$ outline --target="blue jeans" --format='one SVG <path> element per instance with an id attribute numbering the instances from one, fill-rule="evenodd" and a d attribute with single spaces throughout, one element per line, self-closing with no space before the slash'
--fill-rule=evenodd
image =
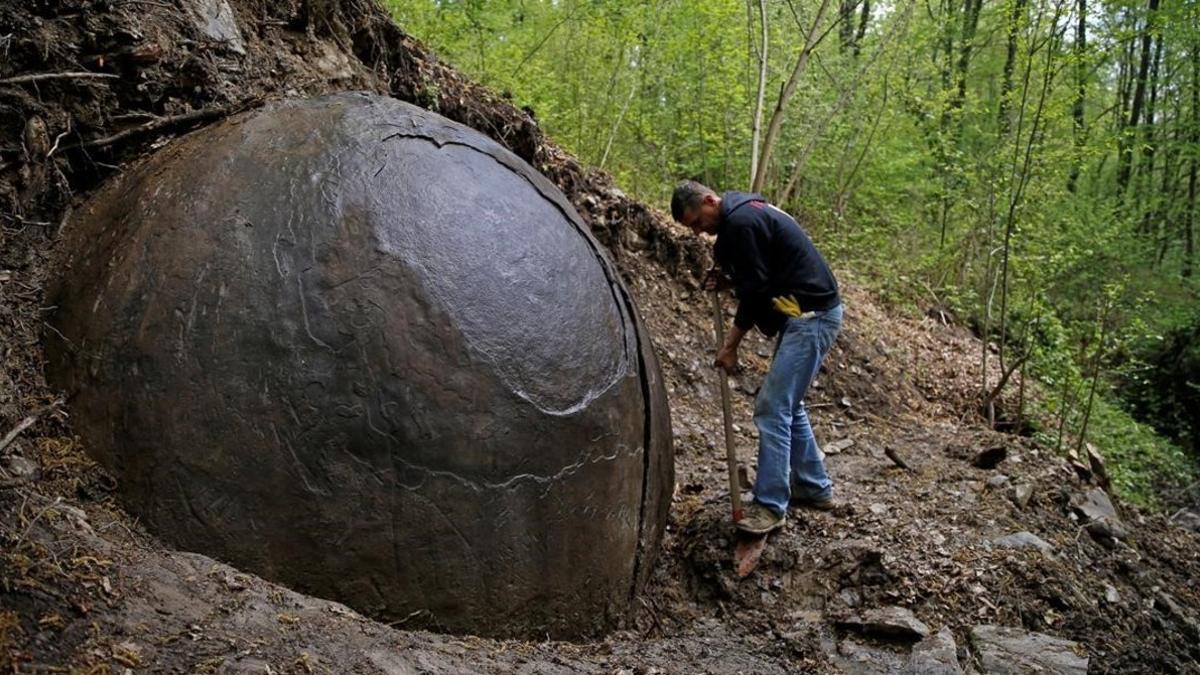
<path id="1" fill-rule="evenodd" d="M 832 481 L 828 475 L 805 409 L 804 397 L 840 330 L 844 308 L 840 305 L 809 318 L 790 317 L 780 332 L 772 363 L 756 399 L 754 420 L 759 432 L 758 468 L 754 490 L 754 499 L 779 514 L 787 512 L 793 485 L 801 498 L 822 499 L 832 496 Z"/>

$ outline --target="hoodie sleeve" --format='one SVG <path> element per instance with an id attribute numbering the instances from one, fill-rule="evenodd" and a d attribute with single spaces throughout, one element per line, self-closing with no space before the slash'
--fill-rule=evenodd
<path id="1" fill-rule="evenodd" d="M 748 330 L 754 326 L 753 318 L 764 303 L 770 301 L 767 296 L 769 283 L 766 255 L 766 249 L 769 243 L 769 231 L 763 218 L 753 217 L 761 212 L 756 210 L 751 212 L 750 217 L 737 213 L 725 235 L 730 238 L 726 244 L 727 258 L 739 303 L 734 321 L 735 325 L 744 330 Z"/>

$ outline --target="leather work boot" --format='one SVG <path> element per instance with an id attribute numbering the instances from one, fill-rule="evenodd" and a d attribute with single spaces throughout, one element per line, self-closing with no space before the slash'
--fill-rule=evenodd
<path id="1" fill-rule="evenodd" d="M 743 532 L 762 535 L 770 532 L 781 527 L 785 524 L 786 518 L 784 514 L 777 514 L 767 507 L 755 501 L 746 505 L 742 519 L 736 523 L 736 527 Z"/>
<path id="2" fill-rule="evenodd" d="M 793 496 L 790 500 L 790 506 L 795 507 L 801 507 L 824 511 L 831 511 L 835 509 L 837 505 L 832 496 L 819 498 L 809 498 L 797 496 Z"/>

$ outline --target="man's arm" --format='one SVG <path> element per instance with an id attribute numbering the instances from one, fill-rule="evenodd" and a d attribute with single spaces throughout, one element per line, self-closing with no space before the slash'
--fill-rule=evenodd
<path id="1" fill-rule="evenodd" d="M 737 364 L 737 351 L 741 341 L 749 330 L 739 326 L 735 323 L 734 325 L 726 336 L 725 343 L 718 349 L 714 363 L 714 367 L 722 368 L 727 373 L 732 374 Z"/>
<path id="2" fill-rule="evenodd" d="M 765 250 L 770 238 L 768 226 L 761 210 L 746 210 L 750 207 L 742 207 L 724 236 L 728 237 L 727 252 L 733 270 L 736 293 L 739 302 L 734 324 L 745 332 L 753 327 L 753 318 L 757 311 L 766 300 L 769 289 L 769 276 Z"/>
<path id="3" fill-rule="evenodd" d="M 716 365 L 730 372 L 736 367 L 738 347 L 744 335 L 754 327 L 754 318 L 761 310 L 769 292 L 769 280 L 765 249 L 771 237 L 762 210 L 749 210 L 745 206 L 736 215 L 725 235 L 728 239 L 727 250 L 729 259 L 735 272 L 734 279 L 738 304 L 732 328 L 718 354 Z"/>
<path id="4" fill-rule="evenodd" d="M 768 295 L 769 279 L 765 248 L 769 244 L 770 232 L 763 210 L 742 208 L 736 213 L 723 234 L 722 248 L 732 271 L 738 304 L 733 326 L 726 337 L 725 344 L 718 350 L 714 365 L 731 374 L 737 365 L 737 350 L 746 333 L 753 327 L 755 314 Z"/>

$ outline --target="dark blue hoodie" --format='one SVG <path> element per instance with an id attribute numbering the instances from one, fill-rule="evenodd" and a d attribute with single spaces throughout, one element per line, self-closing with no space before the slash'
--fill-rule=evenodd
<path id="1" fill-rule="evenodd" d="M 723 270 L 732 277 L 739 302 L 734 324 L 746 331 L 755 325 L 768 336 L 776 334 L 787 317 L 772 308 L 772 298 L 792 294 L 805 312 L 831 309 L 841 303 L 836 279 L 806 233 L 790 215 L 766 202 L 762 195 L 730 191 L 723 194 L 714 257 Z"/>

